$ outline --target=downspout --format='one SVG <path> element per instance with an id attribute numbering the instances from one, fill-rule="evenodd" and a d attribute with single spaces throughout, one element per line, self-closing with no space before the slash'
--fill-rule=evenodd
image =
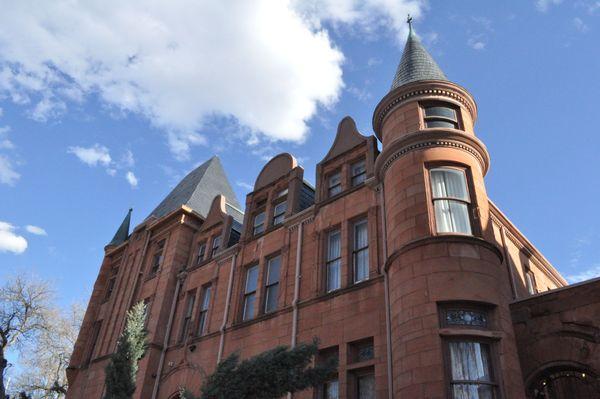
<path id="1" fill-rule="evenodd" d="M 297 343 L 298 315 L 299 291 L 300 278 L 301 264 L 301 255 L 303 239 L 303 225 L 304 221 L 301 221 L 298 225 L 297 250 L 296 253 L 295 276 L 294 281 L 294 295 L 292 303 L 293 312 L 292 317 L 291 347 L 294 348 Z M 291 399 L 292 397 L 292 393 L 288 393 L 286 398 Z"/>
<path id="2" fill-rule="evenodd" d="M 224 312 L 223 319 L 220 329 L 220 338 L 217 359 L 217 365 L 221 360 L 222 356 L 224 347 L 225 332 L 230 304 L 231 295 L 233 284 L 233 279 L 235 263 L 236 263 L 237 253 L 234 253 L 232 256 L 230 272 L 227 289 L 225 308 Z"/>
<path id="3" fill-rule="evenodd" d="M 381 217 L 381 221 L 383 236 L 382 242 L 383 244 L 383 250 L 384 268 L 383 266 L 384 282 L 385 310 L 386 322 L 386 340 L 387 362 L 387 375 L 388 395 L 388 399 L 393 399 L 393 376 L 392 369 L 393 365 L 392 358 L 391 320 L 389 285 L 389 278 L 387 268 L 387 234 L 386 217 L 385 198 L 383 193 L 384 189 L 384 183 L 381 181 L 379 195 L 380 193 Z"/>
<path id="4" fill-rule="evenodd" d="M 301 263 L 301 255 L 303 240 L 303 221 L 301 221 L 298 226 L 297 250 L 296 255 L 295 277 L 294 284 L 294 295 L 292 304 L 293 310 L 291 346 L 292 348 L 296 346 L 298 323 L 298 314 L 299 292 L 300 277 Z"/>
<path id="5" fill-rule="evenodd" d="M 180 272 L 177 276 L 177 282 L 172 302 L 168 321 L 162 349 L 157 370 L 156 377 L 151 398 L 156 399 L 158 391 L 165 358 L 170 338 L 173 321 L 178 298 L 180 289 L 187 274 L 186 272 Z"/>
<path id="6" fill-rule="evenodd" d="M 505 261 L 508 269 L 513 300 L 517 299 L 518 296 L 516 290 L 516 285 L 513 270 L 510 259 L 506 242 L 506 229 L 503 225 L 501 228 L 502 243 Z"/>

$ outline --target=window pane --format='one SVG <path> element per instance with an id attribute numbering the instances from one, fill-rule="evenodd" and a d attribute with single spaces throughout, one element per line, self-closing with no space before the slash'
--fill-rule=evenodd
<path id="1" fill-rule="evenodd" d="M 279 284 L 275 284 L 267 287 L 266 293 L 265 310 L 266 313 L 276 310 L 277 308 L 278 290 Z"/>
<path id="2" fill-rule="evenodd" d="M 278 282 L 280 277 L 280 257 L 278 256 L 274 258 L 273 258 L 268 261 L 267 281 L 267 285 L 271 285 Z"/>
<path id="3" fill-rule="evenodd" d="M 489 345 L 476 342 L 449 342 L 451 364 L 452 380 L 463 380 L 491 382 L 491 374 Z"/>
<path id="4" fill-rule="evenodd" d="M 284 202 L 277 204 L 274 209 L 273 225 L 277 225 L 282 223 L 285 219 L 285 213 L 287 209 L 287 202 Z"/>
<path id="5" fill-rule="evenodd" d="M 203 312 L 201 312 L 199 318 L 198 330 L 198 334 L 201 335 L 204 333 L 205 329 L 206 320 L 207 312 L 205 311 Z"/>
<path id="6" fill-rule="evenodd" d="M 361 220 L 363 221 L 357 222 L 354 226 L 354 233 L 355 238 L 354 243 L 354 249 L 356 250 L 364 248 L 368 246 L 368 225 L 366 220 Z"/>
<path id="7" fill-rule="evenodd" d="M 338 173 L 331 175 L 329 178 L 329 187 L 331 187 L 337 185 L 341 183 L 341 174 L 339 173 Z"/>
<path id="8" fill-rule="evenodd" d="M 352 165 L 351 169 L 352 171 L 352 179 L 351 177 L 352 186 L 355 186 L 359 184 L 364 182 L 366 178 L 366 174 L 365 161 L 361 161 Z"/>
<path id="9" fill-rule="evenodd" d="M 469 200 L 466 184 L 466 178 L 463 171 L 454 169 L 431 169 L 431 176 L 432 192 L 434 198 L 454 198 L 463 200 L 468 202 Z"/>
<path id="10" fill-rule="evenodd" d="M 254 217 L 253 234 L 259 234 L 263 232 L 264 230 L 265 212 L 261 212 Z"/>
<path id="11" fill-rule="evenodd" d="M 327 292 L 341 288 L 340 287 L 340 259 L 332 262 L 328 263 L 327 268 Z"/>
<path id="12" fill-rule="evenodd" d="M 493 387 L 488 385 L 468 384 L 457 384 L 453 386 L 453 399 L 493 399 Z"/>
<path id="13" fill-rule="evenodd" d="M 254 312 L 255 294 L 250 294 L 245 297 L 244 305 L 243 320 L 248 320 L 253 318 L 254 316 Z"/>
<path id="14" fill-rule="evenodd" d="M 435 106 L 431 107 L 426 107 L 425 110 L 425 115 L 428 117 L 442 117 L 454 120 L 456 121 L 457 120 L 456 115 L 456 111 L 453 109 L 449 107 L 438 106 Z"/>
<path id="15" fill-rule="evenodd" d="M 440 120 L 426 120 L 425 123 L 426 128 L 451 128 L 456 129 L 458 128 L 457 124 L 452 122 Z"/>
<path id="16" fill-rule="evenodd" d="M 338 399 L 339 397 L 339 385 L 338 380 L 333 380 L 326 383 L 325 382 L 324 393 L 324 399 Z"/>
<path id="17" fill-rule="evenodd" d="M 366 375 L 358 377 L 357 383 L 358 389 L 358 399 L 375 399 L 375 380 L 374 375 L 370 374 L 371 375 Z"/>
<path id="18" fill-rule="evenodd" d="M 354 274 L 355 272 L 354 281 L 359 282 L 368 279 L 369 275 L 368 249 L 364 249 L 355 253 L 355 267 Z"/>
<path id="19" fill-rule="evenodd" d="M 257 286 L 258 270 L 258 266 L 253 266 L 248 269 L 247 272 L 246 284 L 245 289 L 245 293 L 248 293 L 256 291 Z"/>
<path id="20" fill-rule="evenodd" d="M 341 255 L 341 237 L 339 231 L 334 231 L 329 233 L 328 240 L 328 245 L 327 260 L 333 260 L 339 258 Z"/>
<path id="21" fill-rule="evenodd" d="M 466 234 L 472 234 L 468 212 L 468 208 L 467 204 L 458 201 L 442 200 L 435 200 L 434 205 L 437 231 L 443 233 L 450 232 L 454 232 Z"/>
<path id="22" fill-rule="evenodd" d="M 205 290 L 204 292 L 203 299 L 201 307 L 202 310 L 207 310 L 209 306 L 210 300 L 211 291 L 211 287 L 209 285 Z"/>

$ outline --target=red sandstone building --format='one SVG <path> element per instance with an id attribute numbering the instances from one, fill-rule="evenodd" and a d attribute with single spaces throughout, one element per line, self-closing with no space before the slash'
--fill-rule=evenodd
<path id="1" fill-rule="evenodd" d="M 485 145 L 474 135 L 477 107 L 468 91 L 448 79 L 411 31 L 391 89 L 376 106 L 373 118 L 374 137 L 361 135 L 350 117 L 343 118 L 329 152 L 317 165 L 316 188 L 304 181 L 304 171 L 291 154 L 279 154 L 264 166 L 247 198 L 243 214 L 216 156 L 190 173 L 130 235 L 128 215 L 106 251 L 69 367 L 69 398 L 100 399 L 104 389 L 104 368 L 122 330 L 126 311 L 139 300 L 147 303 L 148 352 L 140 363 L 135 398 L 175 398 L 181 386 L 197 393 L 204 378 L 220 360 L 237 350 L 246 358 L 278 345 L 292 345 L 319 337 L 323 356 L 338 356 L 338 376 L 320 388 L 293 395 L 297 398 L 470 398 L 598 398 L 597 374 L 600 370 L 600 282 L 593 281 L 571 287 L 487 196 L 484 180 L 490 161 Z"/>

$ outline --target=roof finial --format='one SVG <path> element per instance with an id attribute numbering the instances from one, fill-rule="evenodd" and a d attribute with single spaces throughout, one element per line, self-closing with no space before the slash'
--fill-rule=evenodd
<path id="1" fill-rule="evenodd" d="M 411 15 L 409 14 L 407 14 L 407 19 L 406 23 L 407 22 L 409 26 L 409 32 L 412 32 L 412 23 L 413 19 Z"/>

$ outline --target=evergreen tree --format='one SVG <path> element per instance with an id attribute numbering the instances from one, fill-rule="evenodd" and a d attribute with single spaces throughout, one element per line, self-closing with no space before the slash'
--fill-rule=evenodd
<path id="1" fill-rule="evenodd" d="M 130 309 L 127 314 L 126 325 L 125 329 L 119 339 L 116 351 L 111 357 L 109 364 L 105 367 L 105 379 L 106 393 L 104 399 L 131 399 L 136 388 L 135 384 L 139 361 L 144 355 L 146 348 L 146 332 L 144 327 L 146 310 L 143 302 L 139 302 Z"/>
<path id="2" fill-rule="evenodd" d="M 218 364 L 214 373 L 208 377 L 201 389 L 201 399 L 275 399 L 283 397 L 288 392 L 293 393 L 319 385 L 331 378 L 337 367 L 337 359 L 329 359 L 323 362 L 319 362 L 314 366 L 309 366 L 318 351 L 317 341 L 309 344 L 301 344 L 291 349 L 285 346 L 280 346 L 240 362 L 238 353 L 234 353 Z M 181 397 L 187 399 L 194 399 L 187 391 L 183 391 Z"/>

